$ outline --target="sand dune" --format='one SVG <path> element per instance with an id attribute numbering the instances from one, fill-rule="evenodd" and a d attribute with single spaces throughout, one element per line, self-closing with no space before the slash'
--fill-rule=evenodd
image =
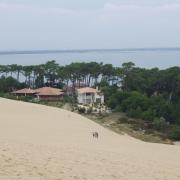
<path id="1" fill-rule="evenodd" d="M 176 180 L 180 179 L 180 146 L 175 146 L 159 144 L 147 143 L 137 140 L 128 136 L 120 135 L 116 134 L 81 116 L 64 110 L 39 105 L 0 99 L 0 180 L 18 180 L 16 179 L 28 180 L 102 180 Z M 98 140 L 92 138 L 92 131 L 98 131 L 100 135 Z"/>

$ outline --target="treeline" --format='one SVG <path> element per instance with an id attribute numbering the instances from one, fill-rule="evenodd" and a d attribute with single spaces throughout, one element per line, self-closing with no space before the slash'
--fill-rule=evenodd
<path id="1" fill-rule="evenodd" d="M 152 122 L 157 121 L 157 119 L 162 119 L 166 122 L 171 123 L 180 124 L 180 67 L 172 67 L 167 69 L 161 70 L 157 68 L 149 69 L 136 67 L 133 62 L 123 63 L 121 67 L 115 67 L 111 64 L 106 64 L 94 62 L 78 62 L 63 66 L 56 63 L 56 61 L 50 61 L 44 64 L 25 66 L 15 64 L 9 65 L 0 65 L 0 92 L 9 92 L 15 89 L 25 87 L 38 88 L 44 86 L 58 87 L 61 88 L 66 85 L 72 84 L 72 85 L 84 83 L 87 86 L 95 86 L 97 85 L 101 88 L 105 95 L 105 101 L 113 110 L 126 112 L 130 117 L 141 118 L 147 121 Z"/>
<path id="2" fill-rule="evenodd" d="M 132 62 L 122 64 L 122 67 L 115 67 L 111 64 L 106 64 L 94 62 L 84 63 L 73 63 L 65 66 L 61 66 L 54 61 L 50 61 L 45 64 L 25 66 L 15 64 L 9 65 L 0 65 L 0 76 L 5 78 L 9 77 L 13 77 L 16 81 L 24 83 L 26 87 L 41 87 L 45 85 L 52 86 L 68 85 L 70 83 L 83 83 L 89 86 L 93 86 L 99 83 L 106 83 L 109 85 L 117 85 L 121 86 L 123 91 L 137 91 L 148 95 L 148 96 L 161 94 L 165 94 L 169 96 L 170 102 L 172 98 L 176 99 L 176 97 L 180 95 L 180 67 L 174 67 L 164 70 L 159 70 L 158 68 L 150 69 L 139 68 L 135 66 Z"/>
<path id="3" fill-rule="evenodd" d="M 122 67 L 115 67 L 111 64 L 106 64 L 94 62 L 84 63 L 73 63 L 65 66 L 61 66 L 54 61 L 50 61 L 44 64 L 25 66 L 15 64 L 9 65 L 0 65 L 0 76 L 2 79 L 11 77 L 18 82 L 24 83 L 24 86 L 29 87 L 36 88 L 41 87 L 45 85 L 52 86 L 58 86 L 67 85 L 70 83 L 83 83 L 87 86 L 95 86 L 96 84 L 103 85 L 103 83 L 106 85 L 121 87 L 122 91 L 137 91 L 148 96 L 157 95 L 162 95 L 168 97 L 169 101 L 173 100 L 177 100 L 180 96 L 180 67 L 174 67 L 164 70 L 160 70 L 157 68 L 151 69 L 147 69 L 135 67 L 135 64 L 131 62 L 122 64 Z"/>
<path id="4" fill-rule="evenodd" d="M 84 63 L 73 63 L 65 66 L 61 66 L 58 64 L 53 60 L 54 61 L 50 61 L 45 64 L 25 66 L 17 65 L 18 64 L 6 65 L 0 65 L 0 76 L 5 78 L 9 77 L 13 77 L 18 82 L 22 82 L 23 80 L 24 86 L 29 87 L 36 88 L 44 86 L 61 87 L 64 85 L 79 83 L 83 83 L 87 86 L 93 86 L 97 83 L 102 82 L 100 81 L 104 80 L 112 84 L 113 83 L 117 83 L 117 76 L 116 78 L 117 70 L 118 68 L 113 67 L 111 64 L 106 64 L 94 62 Z"/>
<path id="5" fill-rule="evenodd" d="M 26 87 L 37 88 L 45 86 L 57 87 L 61 87 L 65 85 L 82 83 L 88 86 L 94 86 L 98 85 L 102 87 L 110 87 L 111 89 L 122 90 L 123 92 L 127 92 L 136 91 L 149 97 L 154 96 L 161 96 L 169 102 L 175 102 L 180 100 L 180 67 L 175 67 L 169 68 L 165 70 L 160 70 L 157 68 L 151 69 L 147 69 L 136 67 L 134 63 L 130 62 L 122 64 L 122 67 L 115 67 L 111 64 L 106 64 L 94 62 L 83 63 L 74 63 L 64 66 L 59 65 L 54 60 L 48 62 L 44 64 L 36 65 L 24 66 L 15 64 L 9 65 L 0 65 L 0 77 L 1 85 L 0 90 L 4 89 L 5 91 L 15 89 L 19 87 L 20 85 Z M 107 94 L 107 99 L 109 98 Z"/>

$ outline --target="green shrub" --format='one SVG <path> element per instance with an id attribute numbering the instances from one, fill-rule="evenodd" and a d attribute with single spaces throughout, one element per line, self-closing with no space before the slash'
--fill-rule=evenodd
<path id="1" fill-rule="evenodd" d="M 141 118 L 142 114 L 141 106 L 140 108 L 139 106 L 135 109 L 130 109 L 128 112 L 128 116 L 135 118 Z"/>
<path id="2" fill-rule="evenodd" d="M 78 110 L 79 113 L 82 114 L 86 112 L 86 109 L 83 107 L 79 107 Z"/>
<path id="3" fill-rule="evenodd" d="M 10 92 L 11 92 L 15 89 L 20 89 L 25 87 L 25 84 L 23 83 L 18 82 L 17 80 L 12 77 L 8 77 L 2 76 L 0 78 L 0 91 L 5 93 Z"/>
<path id="4" fill-rule="evenodd" d="M 130 117 L 143 119 L 143 120 L 152 122 L 155 118 L 154 126 L 159 128 L 161 129 L 162 124 L 164 123 L 159 120 L 162 116 L 163 117 L 167 120 L 166 121 L 172 124 L 180 124 L 180 113 L 179 108 L 180 110 L 180 105 L 179 101 L 173 102 L 173 100 L 170 104 L 169 99 L 166 99 L 163 95 L 153 96 L 147 96 L 145 93 L 143 94 L 139 92 L 133 91 L 126 92 L 120 91 L 122 92 L 117 92 L 111 95 L 107 104 L 112 110 L 112 111 L 119 112 L 125 112 Z"/>
<path id="5" fill-rule="evenodd" d="M 158 130 L 162 130 L 166 128 L 167 128 L 168 124 L 164 118 L 162 117 L 160 118 L 156 118 L 153 120 L 153 124 L 154 128 Z"/>
<path id="6" fill-rule="evenodd" d="M 23 101 L 28 102 L 32 102 L 32 101 L 34 98 L 30 96 L 21 96 L 23 97 L 20 97 L 17 99 Z"/>
<path id="7" fill-rule="evenodd" d="M 122 112 L 123 111 L 121 107 L 121 105 L 117 105 L 115 109 L 113 110 L 116 112 Z"/>
<path id="8" fill-rule="evenodd" d="M 3 97 L 4 98 L 16 100 L 17 98 L 17 97 L 9 93 L 0 93 L 0 97 Z"/>
<path id="9" fill-rule="evenodd" d="M 141 118 L 145 120 L 146 121 L 152 121 L 155 117 L 153 113 L 152 109 L 148 109 L 148 110 L 143 112 Z"/>
<path id="10" fill-rule="evenodd" d="M 174 128 L 170 134 L 170 138 L 174 140 L 179 141 L 180 139 L 180 128 L 176 128 L 175 130 Z"/>
<path id="11" fill-rule="evenodd" d="M 66 103 L 72 103 L 73 101 L 73 97 L 72 97 L 65 95 L 64 94 L 63 102 Z"/>
<path id="12" fill-rule="evenodd" d="M 121 103 L 129 97 L 129 93 L 125 92 L 115 92 L 117 93 L 113 93 L 109 94 L 111 95 L 109 99 L 107 105 L 108 103 L 108 106 L 112 109 L 116 109 L 117 105 L 118 106 L 123 104 Z M 120 110 L 125 111 L 126 107 L 122 107 L 122 109 Z"/>
<path id="13" fill-rule="evenodd" d="M 86 112 L 88 113 L 86 114 L 91 114 L 93 110 L 93 108 L 91 107 L 89 107 Z"/>

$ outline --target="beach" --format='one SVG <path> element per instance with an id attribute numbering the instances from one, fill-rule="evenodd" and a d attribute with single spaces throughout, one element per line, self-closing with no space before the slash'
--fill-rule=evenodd
<path id="1" fill-rule="evenodd" d="M 149 143 L 141 141 L 126 135 L 120 135 L 113 132 L 78 114 L 61 109 L 36 104 L 4 99 L 0 98 L 0 179 L 3 180 L 53 180 L 116 180 L 180 180 L 180 146 Z M 96 130 L 99 134 L 99 139 L 93 138 L 92 134 Z"/>

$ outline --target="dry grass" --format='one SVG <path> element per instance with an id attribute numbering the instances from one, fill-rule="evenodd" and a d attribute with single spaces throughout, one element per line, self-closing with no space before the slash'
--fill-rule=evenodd
<path id="1" fill-rule="evenodd" d="M 111 130 L 117 133 L 122 134 L 127 134 L 131 136 L 146 142 L 160 143 L 167 144 L 173 144 L 173 142 L 167 138 L 164 134 L 159 132 L 155 130 L 149 129 L 145 129 L 144 126 L 144 121 L 137 119 L 128 118 L 124 113 L 110 113 L 112 114 L 100 115 L 102 116 L 94 115 L 85 115 L 86 117 Z"/>

